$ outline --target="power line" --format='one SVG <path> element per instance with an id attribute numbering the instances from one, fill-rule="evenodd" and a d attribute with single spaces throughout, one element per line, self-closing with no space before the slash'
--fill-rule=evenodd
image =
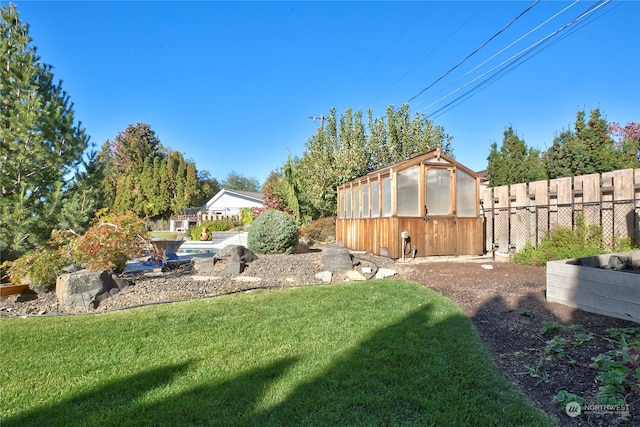
<path id="1" fill-rule="evenodd" d="M 566 7 L 549 18 L 506 46 L 461 76 L 444 87 L 427 99 L 432 99 L 436 96 L 441 93 L 448 88 L 452 86 L 457 82 L 461 80 L 505 51 L 524 39 L 568 10 L 572 7 L 576 5 L 580 0 L 575 0 L 573 3 Z M 424 101 L 423 101 L 416 106 L 420 106 Z"/>
<path id="2" fill-rule="evenodd" d="M 533 4 L 532 4 L 526 9 L 513 19 L 504 27 L 484 42 L 484 43 L 469 54 L 461 61 L 446 72 L 429 85 L 423 89 L 417 94 L 410 98 L 407 102 L 408 104 L 414 99 L 419 96 L 461 65 L 487 45 L 491 41 L 507 29 L 521 17 L 530 10 L 541 1 L 539 0 L 535 0 Z"/>
<path id="3" fill-rule="evenodd" d="M 376 101 L 401 80 L 420 65 L 444 44 L 464 28 L 491 3 L 487 1 L 481 9 L 480 9 L 466 21 L 463 23 L 454 31 L 418 61 L 414 66 L 409 69 L 378 95 L 371 101 L 367 104 L 370 105 Z"/>
<path id="4" fill-rule="evenodd" d="M 473 95 L 478 90 L 484 86 L 493 83 L 532 57 L 532 56 L 521 61 L 521 57 L 526 54 L 529 55 L 532 49 L 541 49 L 538 54 L 555 43 L 543 47 L 542 43 L 549 41 L 549 39 L 599 9 L 612 0 L 604 0 L 591 7 L 577 17 L 540 40 L 539 40 L 502 63 L 486 72 L 421 110 L 422 111 L 433 106 L 438 103 L 461 90 L 465 87 L 492 72 L 496 71 L 495 73 L 466 92 L 429 115 L 428 118 L 434 118 L 439 116 L 452 108 L 454 103 L 459 103 Z M 516 60 L 520 60 L 520 62 L 511 64 Z M 499 69 L 506 66 L 507 64 L 509 68 Z"/>

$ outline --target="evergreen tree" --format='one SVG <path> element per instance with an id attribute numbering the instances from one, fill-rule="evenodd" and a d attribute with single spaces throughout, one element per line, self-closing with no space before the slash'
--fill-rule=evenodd
<path id="1" fill-rule="evenodd" d="M 88 145 L 88 138 L 80 123 L 75 123 L 73 106 L 60 81 L 55 84 L 51 66 L 41 63 L 29 33 L 29 26 L 21 21 L 17 10 L 13 4 L 0 6 L 0 135 L 0 258 L 11 261 L 49 238 L 50 231 L 57 227 L 61 214 L 61 202 L 69 187 L 68 176 L 76 170 Z"/>
<path id="2" fill-rule="evenodd" d="M 134 125 L 129 125 L 125 131 L 117 135 L 111 145 L 115 169 L 121 173 L 126 173 L 133 172 L 139 174 L 142 170 L 146 158 L 153 158 L 157 156 L 163 157 L 166 151 L 155 133 L 148 124 L 142 123 L 138 123 Z"/>
<path id="3" fill-rule="evenodd" d="M 199 184 L 198 180 L 197 169 L 195 163 L 191 161 L 188 161 L 186 167 L 186 173 L 184 191 L 184 198 L 186 207 L 193 207 L 197 206 L 201 204 L 201 198 L 199 192 Z"/>
<path id="4" fill-rule="evenodd" d="M 614 140 L 609 134 L 609 128 L 599 109 L 593 109 L 590 114 L 589 120 L 585 122 L 585 111 L 578 111 L 573 133 L 569 130 L 564 130 L 554 138 L 552 145 L 543 157 L 547 175 L 550 179 L 563 177 L 606 172 L 624 167 L 624 153 L 616 147 Z"/>
<path id="5" fill-rule="evenodd" d="M 71 230 L 77 234 L 81 234 L 85 232 L 89 226 L 96 212 L 104 207 L 104 194 L 102 183 L 104 176 L 104 169 L 106 165 L 101 159 L 96 151 L 92 150 L 87 153 L 82 161 L 82 167 L 77 171 L 74 179 L 65 195 L 63 200 L 58 228 L 62 230 Z"/>
<path id="6" fill-rule="evenodd" d="M 490 186 L 497 186 L 529 182 L 544 179 L 545 173 L 540 160 L 540 151 L 532 148 L 528 148 L 524 140 L 520 139 L 513 130 L 511 125 L 504 131 L 502 144 L 499 151 L 496 142 L 492 143 L 488 161 L 487 172 Z"/>

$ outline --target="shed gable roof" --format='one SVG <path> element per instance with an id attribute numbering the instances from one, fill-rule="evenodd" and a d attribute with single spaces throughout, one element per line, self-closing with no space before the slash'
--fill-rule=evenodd
<path id="1" fill-rule="evenodd" d="M 453 165 L 474 177 L 479 177 L 477 173 L 458 162 L 452 157 L 441 152 L 439 148 L 436 148 L 408 159 L 386 166 L 370 172 L 347 183 L 343 184 L 344 185 L 361 181 L 364 178 L 368 176 L 386 173 L 392 169 L 397 171 L 405 169 L 411 166 L 430 161 L 431 160 Z"/>

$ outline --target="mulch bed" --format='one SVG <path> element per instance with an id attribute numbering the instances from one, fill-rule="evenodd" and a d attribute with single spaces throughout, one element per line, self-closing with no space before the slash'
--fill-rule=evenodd
<path id="1" fill-rule="evenodd" d="M 557 416 L 563 426 L 597 426 L 638 425 L 640 421 L 640 396 L 636 394 L 629 399 L 630 419 L 625 420 L 617 413 L 598 413 L 594 411 L 587 411 L 573 418 L 566 414 L 565 408 L 553 402 L 554 396 L 562 389 L 584 398 L 587 404 L 595 404 L 598 385 L 595 379 L 599 372 L 590 366 L 591 358 L 611 350 L 610 341 L 604 338 L 608 328 L 640 327 L 639 324 L 574 309 L 560 304 L 547 302 L 545 297 L 546 283 L 546 268 L 519 265 L 505 262 L 425 262 L 409 266 L 402 271 L 403 278 L 420 283 L 450 298 L 466 311 L 472 320 L 501 372 L 518 388 L 547 412 Z M 544 354 L 545 344 L 557 334 L 540 334 L 544 322 L 554 322 L 566 328 L 559 335 L 571 340 L 577 333 L 591 333 L 595 335 L 595 342 L 575 346 L 568 344 L 564 346 L 565 354 L 560 358 Z M 491 269 L 482 267 L 490 264 Z"/>

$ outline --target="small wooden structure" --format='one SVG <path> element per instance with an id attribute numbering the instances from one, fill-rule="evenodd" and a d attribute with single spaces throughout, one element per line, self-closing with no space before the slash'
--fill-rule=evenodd
<path id="1" fill-rule="evenodd" d="M 546 293 L 547 301 L 558 303 L 590 312 L 640 323 L 640 275 L 638 271 L 640 267 L 640 251 L 633 251 L 573 259 L 547 262 L 547 282 Z M 612 257 L 625 259 L 629 264 L 629 269 L 617 271 L 613 269 L 602 268 L 609 265 Z"/>
<path id="2" fill-rule="evenodd" d="M 338 216 L 336 223 L 336 234 L 337 244 L 352 250 L 359 250 L 396 259 L 404 257 L 419 257 L 439 255 L 479 255 L 484 253 L 483 219 L 480 210 L 479 188 L 480 180 L 477 174 L 436 149 L 399 163 L 375 171 L 337 188 Z"/>

